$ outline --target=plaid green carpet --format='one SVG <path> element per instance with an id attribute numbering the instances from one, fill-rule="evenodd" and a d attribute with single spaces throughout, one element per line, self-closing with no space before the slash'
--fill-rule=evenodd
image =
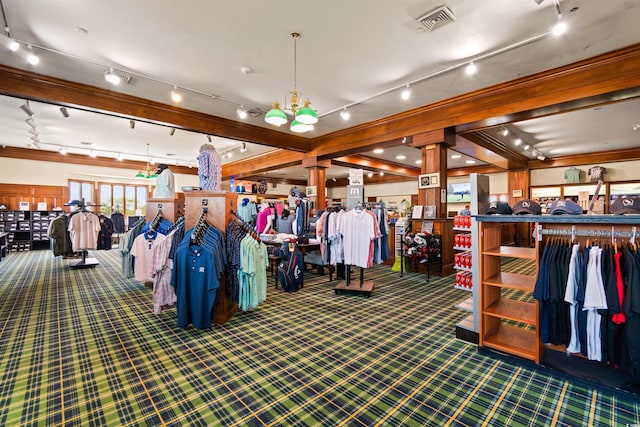
<path id="1" fill-rule="evenodd" d="M 452 288 L 453 278 L 434 278 L 426 285 L 424 275 L 408 274 L 402 279 L 386 265 L 366 271 L 365 278 L 376 282 L 372 298 L 335 294 L 327 276 L 308 275 L 303 290 L 291 295 L 269 287 L 268 301 L 249 313 L 238 313 L 228 324 L 205 330 L 177 329 L 174 309 L 154 316 L 150 289 L 121 277 L 120 260 L 116 251 L 92 253 L 101 263 L 95 269 L 73 270 L 46 250 L 11 254 L 0 263 L 0 425 L 186 425 L 190 426 L 393 425 L 425 426 L 530 425 L 621 425 L 640 422 L 640 405 L 633 396 L 612 395 L 526 367 L 478 354 L 476 347 L 454 339 L 454 324 L 467 315 L 453 306 L 469 294 Z"/>

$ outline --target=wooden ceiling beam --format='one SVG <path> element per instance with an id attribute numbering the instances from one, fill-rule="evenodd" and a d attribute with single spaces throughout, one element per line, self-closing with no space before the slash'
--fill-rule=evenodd
<path id="1" fill-rule="evenodd" d="M 64 154 L 57 152 L 15 147 L 5 147 L 0 149 L 0 157 L 59 163 L 70 164 L 74 164 L 132 170 L 139 170 L 145 167 L 147 163 L 143 162 L 124 159 L 120 161 L 112 157 L 97 156 L 93 158 L 86 155 L 70 153 Z M 190 175 L 198 175 L 198 169 L 184 166 L 169 165 L 171 170 L 175 173 Z"/>
<path id="2" fill-rule="evenodd" d="M 362 168 L 380 170 L 390 174 L 411 177 L 417 177 L 420 173 L 420 168 L 408 167 L 397 163 L 386 161 L 371 157 L 361 155 L 359 156 L 343 156 L 332 159 L 332 164 L 352 168 Z"/>
<path id="3" fill-rule="evenodd" d="M 528 169 L 543 169 L 551 167 L 562 167 L 577 166 L 587 164 L 598 164 L 608 162 L 615 162 L 636 160 L 640 160 L 640 148 L 634 148 L 630 149 L 626 149 L 585 154 L 548 158 L 544 161 L 536 160 L 530 160 L 528 163 Z"/>
<path id="4" fill-rule="evenodd" d="M 636 97 L 640 83 L 640 43 L 628 47 L 568 65 L 492 86 L 394 115 L 315 138 L 311 141 L 316 156 L 330 156 L 334 153 L 355 152 L 385 141 L 456 126 L 482 121 L 487 125 L 497 125 L 510 121 L 514 113 L 524 111 L 537 112 L 541 115 L 547 114 L 550 109 L 555 111 L 574 102 L 599 103 L 611 93 L 622 99 Z"/>
<path id="5" fill-rule="evenodd" d="M 223 165 L 222 170 L 222 179 L 228 179 L 232 178 L 239 179 L 244 179 L 244 177 L 251 176 L 272 170 L 289 167 L 301 164 L 303 159 L 306 158 L 305 153 L 283 150 L 275 150 L 265 154 Z"/>
<path id="6" fill-rule="evenodd" d="M 51 77 L 0 65 L 0 94 L 60 105 L 98 113 L 125 117 L 157 124 L 171 124 L 182 129 L 259 144 L 305 152 L 310 151 L 311 144 L 309 139 L 261 127 L 177 107 L 96 87 Z"/>

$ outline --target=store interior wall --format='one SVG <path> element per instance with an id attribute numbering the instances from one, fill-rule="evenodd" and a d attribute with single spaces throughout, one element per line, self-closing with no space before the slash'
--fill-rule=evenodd
<path id="1" fill-rule="evenodd" d="M 132 183 L 139 184 L 147 182 L 151 185 L 156 183 L 154 179 L 145 180 L 133 178 L 138 170 L 132 169 L 112 168 L 73 164 L 37 161 L 0 157 L 0 183 L 9 184 L 42 185 L 67 186 L 69 178 L 84 181 L 106 182 L 113 183 Z M 198 175 L 190 175 L 174 173 L 175 188 L 179 190 L 182 186 L 197 186 L 199 182 Z"/>
<path id="2" fill-rule="evenodd" d="M 125 183 L 130 182 L 140 183 L 145 181 L 132 178 L 138 170 L 28 160 L 0 157 L 0 182 L 8 184 L 45 185 L 67 186 L 69 179 L 88 181 Z M 378 201 L 391 202 L 400 201 L 404 198 L 410 199 L 411 195 L 417 194 L 417 181 L 412 181 L 383 184 L 370 184 L 365 186 L 365 197 L 376 197 Z M 583 182 L 588 183 L 588 170 L 593 166 L 602 166 L 606 168 L 605 181 L 627 181 L 640 179 L 640 160 L 630 161 L 580 165 L 574 166 L 584 172 Z M 570 166 L 541 169 L 534 169 L 530 171 L 531 186 L 560 185 L 565 183 L 564 173 Z M 508 172 L 499 173 L 489 174 L 491 193 L 496 194 L 508 193 Z M 186 186 L 199 186 L 198 174 L 191 175 L 175 173 L 176 190 Z M 286 197 L 292 185 L 268 183 L 267 195 Z M 327 199 L 346 199 L 347 187 L 329 187 L 327 191 Z M 448 183 L 461 183 L 470 181 L 468 176 L 448 177 Z M 465 204 L 449 204 L 448 211 L 461 209 Z M 229 181 L 224 181 L 222 190 L 229 191 Z"/>
<path id="3" fill-rule="evenodd" d="M 623 181 L 636 180 L 640 179 L 640 161 L 636 160 L 632 161 L 616 162 L 607 163 L 578 165 L 574 167 L 584 172 L 581 176 L 582 178 L 581 182 L 589 182 L 588 175 L 589 169 L 594 166 L 602 166 L 606 168 L 605 177 L 605 181 Z M 564 174 L 568 167 L 561 167 L 530 170 L 531 186 L 551 185 L 564 184 L 565 182 Z"/>

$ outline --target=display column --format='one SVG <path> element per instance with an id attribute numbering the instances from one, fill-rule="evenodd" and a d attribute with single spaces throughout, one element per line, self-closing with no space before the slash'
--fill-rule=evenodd
<path id="1" fill-rule="evenodd" d="M 307 194 L 308 198 L 313 202 L 313 206 L 316 211 L 319 209 L 326 209 L 326 168 L 331 166 L 331 160 L 321 160 L 316 157 L 312 157 L 310 158 L 306 158 L 302 160 L 302 166 L 308 169 L 308 187 L 315 187 L 315 195 L 311 194 Z"/>
<path id="2" fill-rule="evenodd" d="M 447 214 L 446 209 L 447 169 L 447 149 L 455 143 L 455 134 L 453 129 L 442 129 L 420 134 L 413 136 L 412 146 L 416 147 L 421 149 L 421 175 L 436 175 L 435 183 L 432 178 L 427 188 L 419 188 L 418 193 L 418 204 L 424 206 L 435 206 L 437 218 L 446 218 Z"/>

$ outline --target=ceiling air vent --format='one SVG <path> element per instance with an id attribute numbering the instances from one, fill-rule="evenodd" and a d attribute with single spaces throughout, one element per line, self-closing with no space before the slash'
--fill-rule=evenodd
<path id="1" fill-rule="evenodd" d="M 423 26 L 426 30 L 426 31 L 430 32 L 439 27 L 450 22 L 454 22 L 456 18 L 452 11 L 446 6 L 440 6 L 417 19 L 417 22 Z"/>

